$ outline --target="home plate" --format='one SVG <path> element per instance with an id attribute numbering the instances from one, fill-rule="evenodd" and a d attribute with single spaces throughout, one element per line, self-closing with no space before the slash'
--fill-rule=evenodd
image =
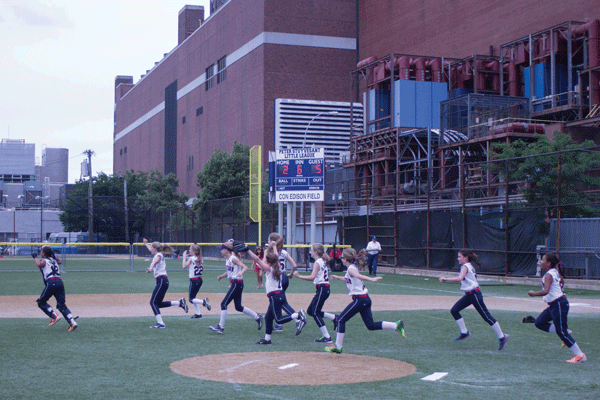
<path id="1" fill-rule="evenodd" d="M 428 381 L 436 381 L 448 375 L 450 373 L 446 372 L 436 372 L 432 374 L 425 377 L 421 378 L 421 380 Z"/>
<path id="2" fill-rule="evenodd" d="M 282 370 L 292 368 L 299 365 L 298 363 L 290 363 L 292 364 L 288 364 L 278 367 L 278 369 Z"/>

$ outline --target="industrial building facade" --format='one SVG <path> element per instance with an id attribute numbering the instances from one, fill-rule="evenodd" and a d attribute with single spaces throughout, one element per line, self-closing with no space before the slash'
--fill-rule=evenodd
<path id="1" fill-rule="evenodd" d="M 174 173 L 180 181 L 179 191 L 195 196 L 197 174 L 217 148 L 229 152 L 234 142 L 263 146 L 263 161 L 276 144 L 276 99 L 363 103 L 367 117 L 353 133 L 350 142 L 351 161 L 345 166 L 356 168 L 356 177 L 381 177 L 361 184 L 389 188 L 368 194 L 372 197 L 386 193 L 398 195 L 399 187 L 414 180 L 414 172 L 393 179 L 388 176 L 413 160 L 401 160 L 400 147 L 423 147 L 427 132 L 399 134 L 409 128 L 449 130 L 450 136 L 438 137 L 434 142 L 454 152 L 472 137 L 461 129 L 475 125 L 484 115 L 475 116 L 462 127 L 457 123 L 463 115 L 450 115 L 458 109 L 485 105 L 488 120 L 498 107 L 523 103 L 523 99 L 543 94 L 537 109 L 533 101 L 524 106 L 528 118 L 536 110 L 541 118 L 556 119 L 557 125 L 546 129 L 565 129 L 565 122 L 585 118 L 591 109 L 584 109 L 573 92 L 585 89 L 587 98 L 595 99 L 599 71 L 589 64 L 591 49 L 599 45 L 594 21 L 600 17 L 595 1 L 562 2 L 510 1 L 493 3 L 468 0 L 436 2 L 435 6 L 418 1 L 332 0 L 301 2 L 289 0 L 233 0 L 211 2 L 211 16 L 205 20 L 203 7 L 185 6 L 179 14 L 179 44 L 134 84 L 132 76 L 117 76 L 115 85 L 114 173 L 130 170 L 145 171 L 156 168 L 165 173 Z M 494 127 L 503 137 L 531 139 L 537 127 L 531 132 Z M 573 133 L 595 137 L 593 128 L 572 126 Z M 561 85 L 543 83 L 560 76 L 567 77 Z M 329 115 L 329 119 L 355 117 L 351 111 L 348 115 Z M 470 144 L 481 149 L 485 138 Z M 559 57 L 565 70 L 556 69 Z M 562 90 L 573 94 L 559 98 Z M 306 125 L 296 129 L 299 136 Z M 316 114 L 308 114 L 305 124 Z"/>

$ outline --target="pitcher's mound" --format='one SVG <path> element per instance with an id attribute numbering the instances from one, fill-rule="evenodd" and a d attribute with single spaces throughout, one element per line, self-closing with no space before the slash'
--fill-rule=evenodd
<path id="1" fill-rule="evenodd" d="M 338 354 L 307 352 L 295 352 L 262 352 L 215 354 L 190 358 L 174 362 L 170 367 L 174 372 L 186 376 L 206 380 L 243 384 L 278 385 L 322 385 L 367 382 L 387 380 L 412 375 L 417 370 L 414 365 L 401 361 L 386 358 L 348 354 Z M 263 373 L 268 370 L 268 374 Z"/>

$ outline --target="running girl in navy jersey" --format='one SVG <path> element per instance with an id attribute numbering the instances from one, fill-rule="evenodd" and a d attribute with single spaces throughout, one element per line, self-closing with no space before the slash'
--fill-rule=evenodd
<path id="1" fill-rule="evenodd" d="M 39 268 L 42 275 L 45 286 L 40 296 L 36 301 L 39 307 L 51 320 L 49 326 L 53 326 L 60 318 L 59 314 L 55 312 L 47 302 L 53 295 L 57 302 L 57 308 L 69 323 L 68 332 L 74 331 L 78 326 L 76 321 L 77 317 L 73 317 L 66 304 L 66 296 L 63 282 L 60 275 L 59 266 L 61 262 L 55 255 L 52 248 L 48 246 L 43 246 L 40 253 L 41 259 L 38 259 L 36 253 L 31 254 L 38 269 Z"/>
<path id="2" fill-rule="evenodd" d="M 153 272 L 154 277 L 157 281 L 151 297 L 150 304 L 156 319 L 156 324 L 149 328 L 163 329 L 165 326 L 159 309 L 174 306 L 180 306 L 187 314 L 188 308 L 185 298 L 182 298 L 176 301 L 164 301 L 164 297 L 169 287 L 169 281 L 167 277 L 166 264 L 163 252 L 168 253 L 172 253 L 172 248 L 168 245 L 163 245 L 158 242 L 149 243 L 145 237 L 142 241 L 153 256 L 151 263 L 145 273 Z"/>
<path id="3" fill-rule="evenodd" d="M 307 310 L 307 314 L 313 317 L 322 334 L 320 339 L 315 339 L 315 342 L 324 343 L 332 343 L 332 339 L 322 318 L 326 315 L 328 319 L 334 320 L 336 315 L 329 313 L 325 313 L 321 310 L 325 302 L 330 295 L 329 272 L 327 265 L 329 258 L 325 251 L 324 246 L 320 243 L 316 243 L 311 246 L 310 253 L 311 257 L 315 260 L 311 275 L 301 275 L 296 271 L 292 272 L 294 276 L 300 279 L 312 281 L 316 288 L 316 293 L 311 302 Z"/>
<path id="4" fill-rule="evenodd" d="M 499 346 L 498 350 L 502 350 L 507 342 L 509 335 L 503 333 L 499 324 L 492 316 L 485 305 L 481 291 L 479 286 L 475 269 L 472 263 L 482 266 L 477 259 L 476 255 L 472 250 L 464 249 L 458 252 L 457 260 L 461 266 L 459 277 L 449 278 L 440 277 L 439 282 L 460 282 L 460 289 L 464 292 L 464 296 L 455 303 L 451 310 L 451 313 L 460 329 L 460 335 L 454 341 L 461 341 L 471 336 L 461 315 L 460 311 L 466 308 L 470 305 L 473 305 L 480 315 L 492 328 L 496 334 L 499 342 Z"/>
<path id="5" fill-rule="evenodd" d="M 221 303 L 221 311 L 219 324 L 215 326 L 209 326 L 210 329 L 220 334 L 223 334 L 227 313 L 227 306 L 233 300 L 236 310 L 252 317 L 257 322 L 259 331 L 262 327 L 264 318 L 247 307 L 242 306 L 241 302 L 244 285 L 243 282 L 243 274 L 249 269 L 246 265 L 240 261 L 233 251 L 233 241 L 224 242 L 220 247 L 221 254 L 226 260 L 225 265 L 226 269 L 225 273 L 217 277 L 218 282 L 224 278 L 228 278 L 230 282 L 230 287 L 225 297 Z"/>
<path id="6" fill-rule="evenodd" d="M 348 268 L 344 277 L 334 275 L 330 275 L 330 279 L 345 281 L 352 301 L 337 317 L 337 332 L 335 344 L 325 348 L 326 351 L 332 353 L 342 353 L 342 349 L 345 332 L 345 326 L 346 322 L 359 312 L 367 329 L 371 330 L 394 329 L 400 333 L 405 337 L 404 326 L 403 321 L 391 322 L 383 321 L 373 322 L 371 307 L 372 303 L 363 281 L 376 282 L 384 278 L 381 276 L 371 277 L 362 275 L 357 267 L 357 263 L 361 269 L 366 263 L 364 256 L 358 258 L 355 249 L 347 248 L 342 251 L 342 264 Z"/>
<path id="7" fill-rule="evenodd" d="M 200 310 L 200 305 L 202 305 L 210 311 L 211 307 L 207 298 L 203 299 L 196 299 L 196 296 L 203 283 L 202 275 L 203 271 L 203 260 L 200 251 L 200 246 L 196 244 L 192 244 L 189 249 L 189 259 L 188 256 L 188 252 L 184 250 L 183 255 L 182 266 L 184 269 L 189 268 L 189 277 L 190 281 L 189 290 L 189 302 L 194 305 L 195 313 L 191 318 L 194 319 L 202 318 Z"/>
<path id="8" fill-rule="evenodd" d="M 271 345 L 271 337 L 273 330 L 274 321 L 281 325 L 293 320 L 297 321 L 297 330 L 296 335 L 300 334 L 306 322 L 306 317 L 303 310 L 289 315 L 282 316 L 282 309 L 287 305 L 287 300 L 283 291 L 282 284 L 283 274 L 280 269 L 280 265 L 277 250 L 277 242 L 271 241 L 265 256 L 263 260 L 248 249 L 248 253 L 251 257 L 260 267 L 263 270 L 265 278 L 265 288 L 269 302 L 269 306 L 265 315 L 266 325 L 264 338 L 257 342 L 257 344 Z"/>
<path id="9" fill-rule="evenodd" d="M 570 306 L 563 290 L 564 281 L 563 277 L 563 273 L 560 261 L 555 253 L 546 253 L 541 260 L 540 266 L 544 274 L 542 281 L 542 290 L 538 291 L 529 291 L 528 296 L 543 296 L 543 301 L 547 303 L 548 307 L 539 315 L 535 321 L 535 325 L 538 329 L 548 332 L 556 333 L 562 341 L 562 346 L 568 346 L 573 353 L 573 358 L 566 361 L 569 363 L 581 363 L 587 360 L 586 356 L 581 350 L 571 335 L 567 325 L 567 317 Z"/>

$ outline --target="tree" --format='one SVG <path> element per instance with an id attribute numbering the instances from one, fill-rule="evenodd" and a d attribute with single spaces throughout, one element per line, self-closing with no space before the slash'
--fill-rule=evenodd
<path id="1" fill-rule="evenodd" d="M 92 179 L 94 198 L 94 231 L 106 236 L 109 241 L 123 240 L 125 233 L 124 185 L 123 178 L 127 178 L 129 228 L 130 238 L 136 233 L 143 234 L 147 221 L 149 210 L 157 211 L 182 206 L 187 199 L 187 195 L 175 193 L 179 182 L 173 174 L 163 175 L 157 170 L 153 170 L 149 173 L 129 171 L 124 176 L 100 174 Z M 78 181 L 70 188 L 66 200 L 61 206 L 62 211 L 60 218 L 66 231 L 88 231 L 88 181 Z"/>
<path id="2" fill-rule="evenodd" d="M 541 226 L 541 233 L 547 235 L 547 231 L 549 220 L 558 216 L 560 193 L 560 217 L 587 217 L 599 215 L 597 191 L 600 187 L 600 179 L 597 175 L 589 172 L 600 167 L 600 154 L 597 147 L 593 141 L 587 140 L 578 144 L 573 141 L 570 135 L 555 131 L 553 141 L 544 135 L 538 135 L 537 140 L 531 143 L 526 143 L 521 140 L 510 143 L 495 144 L 495 149 L 498 153 L 493 158 L 509 162 L 510 181 L 521 180 L 526 183 L 523 189 L 523 196 L 529 206 L 537 206 L 544 214 L 546 223 Z M 505 164 L 500 167 L 496 166 L 498 172 L 504 176 Z"/>
<path id="3" fill-rule="evenodd" d="M 216 150 L 200 172 L 197 175 L 197 185 L 202 190 L 197 196 L 200 202 L 204 204 L 211 200 L 243 196 L 247 195 L 249 191 L 249 146 L 241 144 L 235 140 L 231 154 L 229 154 L 219 149 Z"/>

